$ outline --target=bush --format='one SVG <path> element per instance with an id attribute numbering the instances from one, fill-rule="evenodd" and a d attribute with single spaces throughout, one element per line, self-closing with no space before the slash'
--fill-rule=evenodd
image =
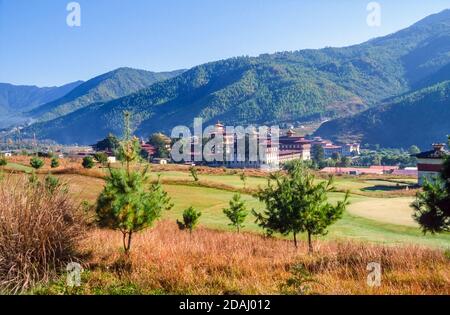
<path id="1" fill-rule="evenodd" d="M 56 158 L 52 158 L 51 163 L 51 168 L 55 168 L 59 167 L 59 160 Z"/>
<path id="2" fill-rule="evenodd" d="M 82 165 L 84 168 L 89 169 L 93 168 L 95 164 L 94 160 L 91 156 L 87 156 L 83 158 Z"/>
<path id="3" fill-rule="evenodd" d="M 197 169 L 197 168 L 193 166 L 189 168 L 189 170 L 195 182 L 198 182 L 199 180 Z"/>
<path id="4" fill-rule="evenodd" d="M 37 170 L 38 169 L 42 168 L 44 165 L 44 161 L 41 159 L 37 157 L 33 157 L 32 159 L 31 157 L 30 163 L 31 167 L 32 167 Z"/>
<path id="5" fill-rule="evenodd" d="M 183 215 L 183 221 L 181 221 L 177 220 L 177 224 L 180 230 L 188 230 L 192 235 L 192 232 L 198 224 L 200 216 L 201 216 L 201 212 L 195 210 L 192 206 L 184 210 Z"/>
<path id="6" fill-rule="evenodd" d="M 0 292 L 17 293 L 24 292 L 40 282 L 46 282 L 54 279 L 60 270 L 64 269 L 69 262 L 76 260 L 75 243 L 83 234 L 82 214 L 69 196 L 65 185 L 58 184 L 53 187 L 50 179 L 45 183 L 30 184 L 25 176 L 21 178 L 8 177 L 0 183 Z"/>
<path id="7" fill-rule="evenodd" d="M 0 167 L 5 166 L 7 165 L 7 161 L 6 158 L 2 158 L 4 157 L 0 158 Z"/>
<path id="8" fill-rule="evenodd" d="M 102 152 L 99 152 L 94 154 L 94 157 L 97 161 L 98 162 L 103 165 L 107 165 L 108 163 L 108 155 L 106 153 Z"/>

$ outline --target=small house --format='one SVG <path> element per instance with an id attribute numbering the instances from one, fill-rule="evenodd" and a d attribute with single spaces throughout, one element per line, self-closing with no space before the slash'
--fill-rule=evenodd
<path id="1" fill-rule="evenodd" d="M 151 161 L 155 164 L 164 165 L 168 164 L 168 160 L 163 158 L 156 158 Z"/>
<path id="2" fill-rule="evenodd" d="M 414 156 L 418 159 L 417 165 L 418 173 L 418 183 L 421 187 L 424 184 L 425 180 L 432 181 L 440 176 L 440 174 L 442 171 L 444 160 L 449 153 L 444 149 L 446 144 L 433 144 L 433 150 L 422 152 Z"/>

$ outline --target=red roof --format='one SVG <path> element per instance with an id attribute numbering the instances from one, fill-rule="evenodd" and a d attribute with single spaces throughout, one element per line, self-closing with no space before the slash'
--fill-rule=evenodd
<path id="1" fill-rule="evenodd" d="M 398 170 L 399 168 L 399 166 L 393 166 L 374 165 L 370 166 L 371 169 L 388 170 Z"/>
<path id="2" fill-rule="evenodd" d="M 140 148 L 146 152 L 151 155 L 155 153 L 156 153 L 156 148 L 150 144 L 142 144 Z"/>

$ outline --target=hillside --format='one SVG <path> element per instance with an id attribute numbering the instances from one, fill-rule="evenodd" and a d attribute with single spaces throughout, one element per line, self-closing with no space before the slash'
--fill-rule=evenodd
<path id="1" fill-rule="evenodd" d="M 121 68 L 96 77 L 80 85 L 68 94 L 58 99 L 41 106 L 33 110 L 29 113 L 32 117 L 41 121 L 50 120 L 70 113 L 93 103 L 109 101 L 135 92 L 151 85 L 156 82 L 171 78 L 183 72 L 182 71 L 164 72 L 158 73 L 147 71 L 128 68 Z"/>
<path id="2" fill-rule="evenodd" d="M 228 124 L 273 123 L 314 121 L 349 116 L 376 105 L 385 99 L 407 93 L 414 87 L 432 78 L 450 63 L 450 9 L 437 14 L 430 16 L 408 28 L 388 36 L 374 39 L 363 44 L 342 48 L 328 48 L 317 50 L 305 50 L 262 55 L 258 57 L 241 57 L 200 65 L 174 78 L 153 85 L 134 94 L 108 102 L 100 102 L 49 122 L 35 125 L 27 131 L 35 133 L 41 138 L 50 138 L 63 143 L 91 143 L 103 137 L 109 132 L 119 133 L 121 129 L 121 111 L 132 110 L 135 114 L 137 134 L 143 136 L 155 131 L 169 131 L 173 126 L 181 124 L 190 126 L 194 117 L 203 117 L 208 124 L 220 120 Z"/>
<path id="3" fill-rule="evenodd" d="M 315 134 L 340 142 L 353 141 L 359 141 L 363 143 L 378 144 L 383 147 L 400 147 L 407 148 L 413 144 L 425 149 L 435 142 L 445 142 L 446 135 L 450 134 L 450 81 L 446 81 L 400 97 L 387 104 L 366 111 L 349 118 L 343 118 L 328 122 L 322 125 Z"/>
<path id="4" fill-rule="evenodd" d="M 43 104 L 50 102 L 63 96 L 81 84 L 82 80 L 76 82 L 70 83 L 60 87 L 48 87 L 26 86 L 20 86 L 4 83 L 0 83 L 0 127 L 4 127 L 21 119 L 21 114 L 22 112 L 31 110 Z"/>

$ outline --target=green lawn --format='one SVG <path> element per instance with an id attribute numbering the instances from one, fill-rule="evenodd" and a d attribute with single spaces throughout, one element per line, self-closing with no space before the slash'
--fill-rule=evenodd
<path id="1" fill-rule="evenodd" d="M 330 228 L 329 234 L 322 238 L 329 239 L 348 239 L 393 244 L 414 244 L 437 247 L 450 247 L 450 233 L 432 236 L 428 235 L 424 236 L 411 217 L 412 212 L 409 206 L 412 197 L 398 197 L 390 198 L 374 197 L 352 194 L 350 198 L 351 203 L 343 218 Z M 183 210 L 192 205 L 202 212 L 201 224 L 208 227 L 218 229 L 230 229 L 228 222 L 222 211 L 235 192 L 199 186 L 165 183 L 164 188 L 169 194 L 175 207 L 164 214 L 164 218 L 172 220 L 180 219 Z M 62 177 L 70 183 L 72 193 L 80 199 L 85 199 L 94 202 L 103 185 L 103 180 L 79 175 L 63 175 Z M 238 175 L 200 175 L 200 180 L 224 184 L 238 188 L 243 187 Z M 167 179 L 190 180 L 190 174 L 181 172 L 164 172 L 161 177 Z M 259 211 L 264 210 L 264 205 L 250 195 L 244 194 L 243 198 L 247 201 L 248 209 L 254 208 Z M 372 182 L 366 183 L 355 178 L 354 183 L 349 179 L 342 180 L 337 178 L 337 185 L 353 185 L 358 188 L 362 185 L 372 185 Z M 254 222 L 254 217 L 249 215 L 244 230 L 262 234 L 261 230 Z M 265 178 L 250 177 L 248 183 L 254 187 L 266 183 Z M 330 201 L 334 202 L 343 198 L 343 193 L 335 192 L 329 194 Z"/>
<path id="2" fill-rule="evenodd" d="M 381 243 L 396 244 L 413 244 L 437 247 L 450 247 L 450 233 L 433 236 L 430 235 L 424 236 L 418 227 L 387 223 L 355 215 L 348 211 L 341 220 L 331 227 L 326 239 L 351 239 Z M 180 218 L 183 210 L 191 205 L 202 211 L 201 224 L 212 228 L 221 229 L 229 229 L 228 223 L 226 218 L 222 212 L 223 208 L 228 206 L 228 201 L 232 198 L 233 192 L 226 192 L 212 188 L 197 187 L 178 185 L 164 185 L 166 190 L 172 198 L 175 205 L 174 208 L 165 214 L 165 218 L 175 219 Z M 364 204 L 368 199 L 378 200 L 384 198 L 373 198 L 362 196 L 352 195 L 350 200 L 352 204 L 349 208 L 357 208 L 359 203 Z M 265 207 L 259 201 L 248 195 L 242 197 L 247 201 L 248 207 L 260 211 Z M 261 229 L 254 223 L 254 218 L 251 214 L 247 219 L 245 230 L 261 233 Z M 329 197 L 331 202 L 343 198 L 343 193 L 331 193 Z"/>
<path id="3" fill-rule="evenodd" d="M 416 181 L 412 179 L 400 179 L 386 180 L 378 179 L 374 180 L 368 179 L 361 179 L 357 177 L 336 177 L 334 181 L 334 185 L 338 191 L 348 190 L 353 193 L 361 193 L 363 192 L 367 194 L 388 191 L 405 189 L 408 184 L 412 184 Z M 199 174 L 199 180 L 202 182 L 208 182 L 222 184 L 239 189 L 244 188 L 244 184 L 238 175 L 219 175 Z M 181 180 L 186 181 L 193 180 L 190 174 L 191 173 L 178 171 L 165 171 L 167 172 L 156 173 L 152 173 L 152 178 L 156 179 L 159 174 L 163 180 Z M 255 189 L 259 187 L 263 187 L 267 185 L 267 178 L 259 177 L 253 177 L 249 176 L 246 180 L 246 187 Z M 316 179 L 316 182 L 323 181 L 326 179 Z"/>
<path id="4" fill-rule="evenodd" d="M 27 166 L 20 164 L 12 163 L 8 163 L 6 167 L 5 167 L 7 170 L 18 171 L 30 173 L 33 169 L 32 170 L 31 166 Z"/>

